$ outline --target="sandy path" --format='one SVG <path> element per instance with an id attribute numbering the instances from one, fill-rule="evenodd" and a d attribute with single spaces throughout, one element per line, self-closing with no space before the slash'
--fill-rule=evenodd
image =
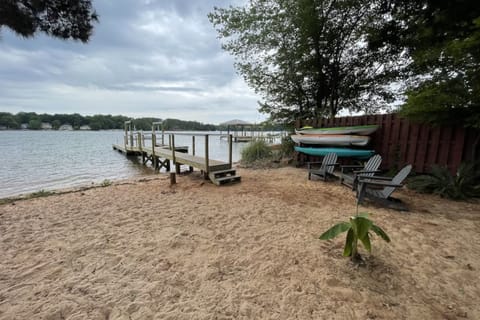
<path id="1" fill-rule="evenodd" d="M 355 210 L 353 192 L 333 182 L 307 181 L 305 169 L 283 168 L 257 171 L 241 169 L 242 183 L 224 187 L 217 187 L 201 179 L 198 173 L 177 177 L 178 185 L 170 187 L 166 176 L 80 192 L 21 201 L 0 206 L 0 319 L 458 319 L 480 319 L 480 283 L 477 278 L 480 266 L 480 203 L 459 203 L 403 191 L 396 194 L 411 206 L 411 212 L 403 213 L 368 205 L 361 210 L 372 212 L 374 221 L 386 230 L 392 239 L 390 245 L 376 238 L 373 242 L 373 254 L 366 255 L 367 267 L 357 268 L 341 255 L 344 237 L 328 242 L 318 240 L 318 235 L 334 223 L 348 218 Z"/>

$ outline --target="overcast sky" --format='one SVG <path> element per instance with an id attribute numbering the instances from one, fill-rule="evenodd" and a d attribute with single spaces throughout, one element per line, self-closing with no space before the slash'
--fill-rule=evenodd
<path id="1" fill-rule="evenodd" d="M 257 111 L 259 98 L 236 73 L 233 66 L 233 58 L 223 51 L 216 33 L 206 16 L 216 6 L 224 7 L 240 2 L 232 0 L 93 0 L 94 6 L 100 17 L 93 36 L 88 44 L 51 38 L 40 34 L 35 38 L 23 39 L 4 27 L 0 32 L 0 111 L 15 113 L 22 111 L 42 113 L 79 113 L 84 115 L 101 114 L 120 114 L 135 117 L 175 118 L 217 124 L 234 118 L 257 123 L 267 118 Z"/>

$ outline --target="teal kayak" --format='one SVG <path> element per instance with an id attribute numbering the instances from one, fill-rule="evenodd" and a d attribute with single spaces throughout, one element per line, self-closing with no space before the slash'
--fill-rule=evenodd
<path id="1" fill-rule="evenodd" d="M 324 156 L 329 153 L 336 153 L 338 157 L 351 157 L 358 158 L 362 159 L 371 157 L 375 154 L 375 150 L 363 150 L 359 149 L 341 148 L 314 148 L 302 147 L 294 146 L 295 150 L 299 152 L 314 156 Z"/>

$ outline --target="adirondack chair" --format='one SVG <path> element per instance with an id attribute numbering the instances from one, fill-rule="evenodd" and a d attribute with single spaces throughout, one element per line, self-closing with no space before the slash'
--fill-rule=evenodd
<path id="1" fill-rule="evenodd" d="M 392 198 L 391 195 L 397 188 L 402 187 L 402 183 L 407 177 L 411 171 L 413 165 L 407 165 L 399 171 L 393 178 L 377 176 L 365 177 L 359 177 L 358 182 L 357 199 L 358 203 L 362 203 L 365 198 L 368 198 L 374 201 L 376 201 L 388 207 L 400 210 L 407 210 L 407 208 L 399 201 Z"/>
<path id="2" fill-rule="evenodd" d="M 335 153 L 330 153 L 326 155 L 325 156 L 322 162 L 309 162 L 308 165 L 308 180 L 311 180 L 312 175 L 320 176 L 323 177 L 323 180 L 326 181 L 328 175 L 333 175 L 333 172 L 336 164 L 337 158 L 337 154 Z"/>
<path id="3" fill-rule="evenodd" d="M 375 173 L 379 173 L 378 169 L 382 161 L 382 157 L 378 154 L 371 157 L 364 166 L 351 165 L 347 165 L 341 166 L 340 184 L 341 183 L 352 188 L 352 190 L 356 190 L 357 185 L 359 177 L 369 177 L 374 176 Z"/>

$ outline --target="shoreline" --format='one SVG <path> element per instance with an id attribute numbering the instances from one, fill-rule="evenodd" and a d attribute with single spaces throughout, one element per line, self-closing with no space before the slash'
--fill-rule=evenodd
<path id="1" fill-rule="evenodd" d="M 111 319 L 266 319 L 322 319 L 395 319 L 480 318 L 478 271 L 480 267 L 480 215 L 480 202 L 456 202 L 403 190 L 394 194 L 409 206 L 410 212 L 398 212 L 369 203 L 360 207 L 360 212 L 370 212 L 372 220 L 387 232 L 393 242 L 387 244 L 374 236 L 371 255 L 360 249 L 366 261 L 365 267 L 355 267 L 342 254 L 344 235 L 329 241 L 318 240 L 319 235 L 334 224 L 345 220 L 355 212 L 355 197 L 351 190 L 334 182 L 308 181 L 305 169 L 283 167 L 274 169 L 238 169 L 242 183 L 218 187 L 204 180 L 198 172 L 177 176 L 177 184 L 170 185 L 168 175 L 156 175 L 149 179 L 126 179 L 120 183 L 0 205 L 0 251 L 4 258 L 0 263 L 0 319 L 20 318 Z"/>

